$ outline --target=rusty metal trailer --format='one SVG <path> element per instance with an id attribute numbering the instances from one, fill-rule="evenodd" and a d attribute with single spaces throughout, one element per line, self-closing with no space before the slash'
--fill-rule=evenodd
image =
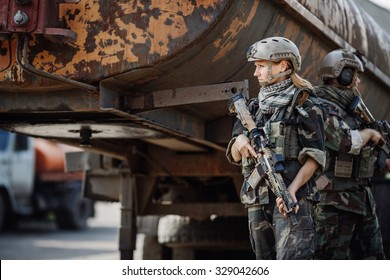
<path id="1" fill-rule="evenodd" d="M 45 0 L 0 0 L 0 127 L 15 132 L 52 139 L 64 143 L 84 147 L 86 151 L 99 152 L 116 160 L 100 159 L 87 161 L 86 191 L 91 195 L 109 200 L 121 200 L 122 212 L 119 248 L 123 259 L 132 259 L 137 229 L 136 217 L 151 215 L 162 216 L 172 214 L 190 217 L 198 221 L 218 217 L 245 217 L 245 210 L 239 202 L 238 195 L 242 180 L 239 168 L 229 164 L 224 155 L 234 121 L 227 113 L 227 100 L 239 90 L 251 97 L 257 95 L 258 85 L 253 76 L 253 65 L 247 62 L 245 57 L 246 49 L 254 42 L 268 36 L 284 36 L 297 43 L 303 58 L 303 69 L 300 74 L 314 83 L 318 83 L 316 72 L 320 59 L 329 51 L 336 48 L 358 49 L 366 54 L 367 64 L 360 88 L 366 103 L 376 118 L 389 120 L 390 58 L 390 36 L 364 11 L 359 8 L 353 0 L 322 1 L 318 0 L 250 0 L 244 1 L 222 0 L 163 1 Z M 234 242 L 212 242 L 220 248 L 248 246 L 247 241 L 239 244 Z M 196 242 L 187 242 L 188 246 L 196 247 Z"/>

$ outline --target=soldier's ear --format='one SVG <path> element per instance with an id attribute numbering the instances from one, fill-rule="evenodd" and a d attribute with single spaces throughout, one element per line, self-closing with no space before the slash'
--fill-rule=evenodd
<path id="1" fill-rule="evenodd" d="M 283 61 L 280 61 L 279 65 L 280 67 L 280 71 L 281 73 L 287 71 L 289 69 L 289 65 L 287 61 L 286 60 L 282 60 Z"/>

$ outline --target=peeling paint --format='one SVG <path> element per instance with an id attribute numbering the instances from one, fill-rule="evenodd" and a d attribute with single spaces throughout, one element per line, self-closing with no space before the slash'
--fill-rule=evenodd
<path id="1" fill-rule="evenodd" d="M 255 1 L 247 17 L 243 19 L 242 14 L 233 19 L 227 31 L 223 34 L 222 38 L 218 38 L 213 44 L 219 51 L 212 59 L 213 62 L 218 60 L 222 58 L 235 46 L 236 42 L 236 37 L 244 28 L 248 26 L 254 17 L 258 8 L 260 1 Z"/>
<path id="2" fill-rule="evenodd" d="M 320 19 L 330 28 L 346 40 L 350 44 L 357 40 L 361 42 L 361 50 L 367 52 L 368 40 L 365 21 L 361 12 L 357 9 L 355 5 L 350 5 L 349 0 L 339 1 L 329 0 L 319 1 L 301 0 L 300 2 L 315 15 Z"/>
<path id="3" fill-rule="evenodd" d="M 204 31 L 208 24 L 212 23 L 219 15 L 218 8 L 224 5 L 224 1 L 207 0 L 199 1 L 130 1 L 122 0 L 103 6 L 102 1 L 88 1 L 83 0 L 78 4 L 62 4 L 60 11 L 60 17 L 64 18 L 69 28 L 77 34 L 77 40 L 72 47 L 78 51 L 70 58 L 45 57 L 43 51 L 37 53 L 32 62 L 33 66 L 48 72 L 55 68 L 55 74 L 78 77 L 83 76 L 80 71 L 94 72 L 87 64 L 98 62 L 100 70 L 108 71 L 107 76 L 130 70 L 131 65 L 138 67 L 145 66 L 172 54 L 184 48 L 194 40 Z M 200 13 L 199 18 L 207 24 L 201 29 L 197 30 L 195 25 L 196 21 L 196 13 Z M 116 69 L 117 73 L 110 73 L 110 69 Z"/>

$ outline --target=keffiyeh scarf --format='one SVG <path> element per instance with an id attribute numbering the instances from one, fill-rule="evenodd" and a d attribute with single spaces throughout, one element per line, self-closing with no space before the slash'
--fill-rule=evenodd
<path id="1" fill-rule="evenodd" d="M 279 83 L 271 85 L 264 87 L 262 87 L 259 94 L 263 98 L 260 98 L 260 102 L 259 107 L 260 111 L 264 114 L 273 114 L 281 108 L 287 106 L 291 101 L 294 96 L 295 91 L 295 87 L 292 82 L 290 78 Z"/>
<path id="2" fill-rule="evenodd" d="M 342 90 L 334 87 L 328 86 L 318 86 L 316 90 L 317 96 L 323 99 L 329 100 L 330 101 L 334 103 L 340 107 L 345 111 L 346 111 L 351 103 L 352 99 L 354 98 L 354 94 L 353 91 L 349 90 Z"/>

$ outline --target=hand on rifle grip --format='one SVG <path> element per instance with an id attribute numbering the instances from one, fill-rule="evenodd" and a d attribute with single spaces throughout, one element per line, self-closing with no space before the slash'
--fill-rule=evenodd
<path id="1" fill-rule="evenodd" d="M 284 203 L 283 204 L 283 199 L 281 197 L 277 197 L 279 198 L 276 198 L 276 204 L 278 208 L 279 212 L 279 213 L 283 214 L 285 218 L 289 218 L 289 214 L 286 210 L 286 207 Z M 299 206 L 296 199 L 295 195 L 291 195 L 292 197 L 293 202 L 294 200 L 295 206 L 293 207 L 293 211 L 296 213 L 294 214 L 298 213 L 299 207 Z"/>
<path id="2" fill-rule="evenodd" d="M 236 140 L 235 144 L 237 149 L 243 157 L 252 157 L 257 158 L 257 154 L 253 147 L 251 145 L 249 138 L 242 134 L 236 138 Z"/>

